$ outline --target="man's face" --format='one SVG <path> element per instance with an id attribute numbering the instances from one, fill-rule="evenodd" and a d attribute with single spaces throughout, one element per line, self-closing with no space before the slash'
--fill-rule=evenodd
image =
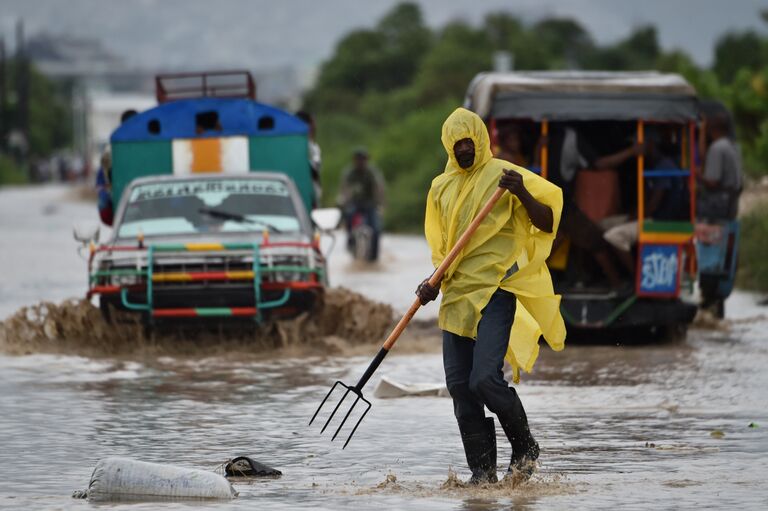
<path id="1" fill-rule="evenodd" d="M 515 130 L 511 130 L 504 138 L 504 147 L 511 152 L 521 152 L 521 140 L 520 133 Z"/>
<path id="2" fill-rule="evenodd" d="M 362 170 L 366 168 L 368 159 L 366 155 L 360 154 L 356 154 L 353 159 L 354 167 L 354 168 L 358 170 Z"/>
<path id="3" fill-rule="evenodd" d="M 655 166 L 659 159 L 659 154 L 657 141 L 651 137 L 645 141 L 643 151 L 643 155 L 648 163 L 653 166 Z"/>
<path id="4" fill-rule="evenodd" d="M 474 142 L 469 138 L 464 138 L 455 143 L 453 148 L 455 157 L 460 167 L 464 169 L 470 168 L 473 165 L 475 157 L 475 149 Z"/>

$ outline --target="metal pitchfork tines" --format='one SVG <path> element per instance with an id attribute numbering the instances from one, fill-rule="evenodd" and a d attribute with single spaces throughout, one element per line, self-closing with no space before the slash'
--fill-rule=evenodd
<path id="1" fill-rule="evenodd" d="M 326 430 L 338 410 L 349 394 L 352 393 L 357 396 L 354 401 L 334 433 L 331 440 L 332 441 L 336 439 L 354 409 L 361 400 L 365 404 L 365 409 L 353 428 L 342 448 L 346 447 L 363 419 L 370 409 L 372 405 L 362 394 L 362 389 L 365 385 L 388 352 L 383 346 L 356 385 L 351 387 L 340 381 L 336 381 L 319 406 L 309 423 L 311 425 L 314 421 L 322 408 L 334 392 L 339 387 L 346 389 L 342 397 L 338 402 L 323 426 L 321 430 L 321 434 Z"/>
<path id="2" fill-rule="evenodd" d="M 418 297 L 392 331 L 356 385 L 350 386 L 340 381 L 335 382 L 310 420 L 309 425 L 313 424 L 323 407 L 337 388 L 345 389 L 341 398 L 325 422 L 321 430 L 321 434 L 326 430 L 350 393 L 356 396 L 354 401 L 346 413 L 332 436 L 331 441 L 335 440 L 360 401 L 365 405 L 365 409 L 353 427 L 342 448 L 347 446 L 363 420 L 373 405 L 363 395 L 362 390 L 395 343 L 421 305 Z M 504 193 L 504 189 L 498 188 L 486 203 L 427 282 L 433 287 L 439 284 L 445 272 L 454 261 L 478 227 Z"/>

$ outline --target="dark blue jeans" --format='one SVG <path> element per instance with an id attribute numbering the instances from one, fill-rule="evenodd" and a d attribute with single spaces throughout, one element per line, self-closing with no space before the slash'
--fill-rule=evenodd
<path id="1" fill-rule="evenodd" d="M 445 331 L 443 333 L 443 356 L 447 387 L 450 394 L 453 399 L 455 416 L 459 422 L 467 421 L 472 422 L 485 417 L 484 406 L 497 415 L 516 409 L 522 410 L 522 406 L 515 390 L 507 385 L 503 375 L 503 364 L 509 341 L 509 337 L 516 309 L 516 296 L 512 293 L 499 289 L 493 295 L 484 310 L 478 326 L 477 341 Z"/>

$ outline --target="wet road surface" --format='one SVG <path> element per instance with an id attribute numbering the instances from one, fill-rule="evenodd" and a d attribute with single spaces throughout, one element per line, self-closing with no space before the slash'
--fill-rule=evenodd
<path id="1" fill-rule="evenodd" d="M 685 340 L 633 345 L 617 343 L 570 347 L 558 354 L 545 349 L 533 373 L 517 387 L 542 450 L 541 467 L 533 481 L 522 486 L 466 489 L 450 483 L 451 466 L 462 479 L 468 477 L 450 399 L 437 397 L 372 399 L 373 408 L 346 451 L 305 424 L 331 383 L 337 379 L 355 383 L 370 357 L 322 356 L 265 359 L 246 352 L 219 357 L 101 358 L 39 354 L 18 357 L 0 354 L 0 509 L 88 509 L 95 505 L 69 498 L 73 490 L 85 488 L 96 461 L 112 455 L 214 470 L 235 455 L 248 455 L 283 470 L 283 478 L 235 485 L 241 496 L 232 502 L 114 504 L 115 509 L 304 509 L 452 509 L 717 508 L 766 509 L 768 503 L 768 311 L 747 294 L 737 293 L 727 304 L 729 320 L 717 328 L 692 329 Z M 64 200 L 67 190 L 49 188 L 42 190 L 0 190 L 0 262 L 4 272 L 0 290 L 0 318 L 23 305 L 81 295 L 85 285 L 84 263 L 75 255 L 70 226 L 73 220 L 95 214 L 91 205 Z M 385 237 L 383 264 L 374 270 L 352 268 L 337 245 L 330 278 L 403 309 L 410 301 L 415 282 L 430 269 L 425 246 L 419 238 Z M 397 348 L 380 368 L 380 374 L 401 382 L 443 382 L 438 337 L 423 353 L 397 355 Z M 509 456 L 508 443 L 499 436 L 499 463 Z"/>

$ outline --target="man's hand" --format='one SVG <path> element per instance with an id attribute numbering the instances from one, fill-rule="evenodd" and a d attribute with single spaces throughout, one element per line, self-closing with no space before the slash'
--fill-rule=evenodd
<path id="1" fill-rule="evenodd" d="M 440 283 L 438 283 L 436 287 L 432 287 L 429 283 L 429 279 L 425 279 L 416 289 L 416 294 L 420 300 L 422 306 L 436 299 L 439 293 L 440 287 Z"/>
<path id="2" fill-rule="evenodd" d="M 525 208 L 531 221 L 534 226 L 543 231 L 549 233 L 553 232 L 553 214 L 551 208 L 537 201 L 529 192 L 524 185 L 523 178 L 521 174 L 513 170 L 503 169 L 504 173 L 500 179 L 499 183 L 499 187 L 506 189 L 517 197 Z"/>
<path id="3" fill-rule="evenodd" d="M 503 169 L 503 174 L 499 181 L 499 187 L 506 189 L 511 193 L 519 197 L 522 194 L 528 193 L 524 185 L 522 175 L 514 170 L 508 169 Z"/>

